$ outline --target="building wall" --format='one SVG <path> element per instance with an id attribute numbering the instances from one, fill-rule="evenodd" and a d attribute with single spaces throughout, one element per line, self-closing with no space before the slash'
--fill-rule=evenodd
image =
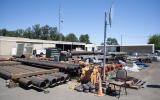
<path id="1" fill-rule="evenodd" d="M 140 53 L 153 53 L 154 51 L 151 45 L 146 46 L 148 45 L 144 46 L 124 46 L 120 49 L 124 52 L 131 53 L 135 52 Z"/>
<path id="2" fill-rule="evenodd" d="M 7 56 L 13 55 L 13 52 L 17 52 L 15 50 L 17 46 L 16 43 L 17 42 L 9 41 L 0 41 L 0 55 L 9 55 Z"/>
<path id="3" fill-rule="evenodd" d="M 121 52 L 119 51 L 123 52 L 132 53 L 138 52 L 136 53 L 154 53 L 154 44 L 149 44 L 145 45 L 132 45 L 124 46 L 114 45 L 110 45 L 106 46 L 106 51 L 109 52 Z M 104 50 L 103 46 L 98 46 L 98 50 L 99 49 L 103 51 Z"/>
<path id="4" fill-rule="evenodd" d="M 54 48 L 55 46 L 55 44 L 34 44 L 33 46 L 33 50 L 38 50 L 48 48 Z"/>
<path id="5" fill-rule="evenodd" d="M 93 48 L 95 52 L 97 49 L 97 48 L 96 44 L 86 44 L 85 47 L 87 51 L 93 51 Z"/>

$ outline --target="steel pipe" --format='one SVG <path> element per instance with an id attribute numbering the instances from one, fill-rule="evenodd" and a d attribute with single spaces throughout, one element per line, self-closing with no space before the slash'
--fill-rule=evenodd
<path id="1" fill-rule="evenodd" d="M 36 76 L 33 76 L 29 78 L 32 82 L 32 84 L 40 88 L 47 88 L 49 83 L 49 80 L 41 78 Z"/>
<path id="2" fill-rule="evenodd" d="M 18 81 L 20 84 L 26 87 L 31 87 L 32 85 L 32 81 L 26 78 L 20 78 Z"/>
<path id="3" fill-rule="evenodd" d="M 11 79 L 12 76 L 10 72 L 6 71 L 7 70 L 0 69 L 0 76 L 6 79 Z"/>
<path id="4" fill-rule="evenodd" d="M 42 75 L 40 76 L 39 77 L 46 79 L 50 80 L 49 81 L 49 86 L 54 86 L 57 82 L 57 77 L 56 77 L 49 75 Z"/>
<path id="5" fill-rule="evenodd" d="M 63 83 L 69 81 L 70 77 L 69 78 L 68 74 L 60 73 L 61 72 L 57 73 L 53 73 L 50 75 L 57 77 L 59 79 L 59 83 Z"/>
<path id="6" fill-rule="evenodd" d="M 22 64 L 31 65 L 37 67 L 39 67 L 47 69 L 60 68 L 60 69 L 71 70 L 78 69 L 81 67 L 78 65 L 64 63 L 56 62 L 41 61 L 36 60 L 32 61 L 34 60 L 21 59 L 17 59 L 17 61 L 24 63 Z"/>

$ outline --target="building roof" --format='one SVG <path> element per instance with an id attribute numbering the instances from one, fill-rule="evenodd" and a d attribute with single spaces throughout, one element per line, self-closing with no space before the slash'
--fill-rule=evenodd
<path id="1" fill-rule="evenodd" d="M 42 43 L 53 44 L 68 44 L 72 45 L 70 44 L 77 45 L 85 45 L 86 43 L 77 42 L 73 42 L 61 41 L 56 41 L 46 40 L 32 39 L 26 38 L 16 37 L 12 37 L 0 36 L 0 41 L 8 41 L 21 42 L 34 43 L 40 43 L 44 44 Z"/>
<path id="2" fill-rule="evenodd" d="M 124 46 L 154 46 L 154 44 L 136 44 L 134 45 L 106 45 L 106 46 L 111 47 Z M 103 46 L 105 45 L 97 45 L 99 46 Z"/>

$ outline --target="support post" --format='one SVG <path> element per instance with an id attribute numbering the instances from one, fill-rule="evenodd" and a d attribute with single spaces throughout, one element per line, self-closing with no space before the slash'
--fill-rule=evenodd
<path id="1" fill-rule="evenodd" d="M 105 78 L 106 74 L 105 76 L 105 71 L 106 57 L 106 36 L 107 24 L 106 17 L 107 15 L 105 11 L 105 16 L 104 29 L 104 52 L 103 65 L 103 82 L 105 82 L 106 76 Z"/>

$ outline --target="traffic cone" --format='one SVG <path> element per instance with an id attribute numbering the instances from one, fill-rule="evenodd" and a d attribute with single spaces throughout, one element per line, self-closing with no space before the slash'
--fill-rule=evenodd
<path id="1" fill-rule="evenodd" d="M 96 95 L 99 96 L 104 96 L 104 94 L 102 88 L 102 81 L 99 73 L 98 72 L 99 84 L 98 91 Z"/>

